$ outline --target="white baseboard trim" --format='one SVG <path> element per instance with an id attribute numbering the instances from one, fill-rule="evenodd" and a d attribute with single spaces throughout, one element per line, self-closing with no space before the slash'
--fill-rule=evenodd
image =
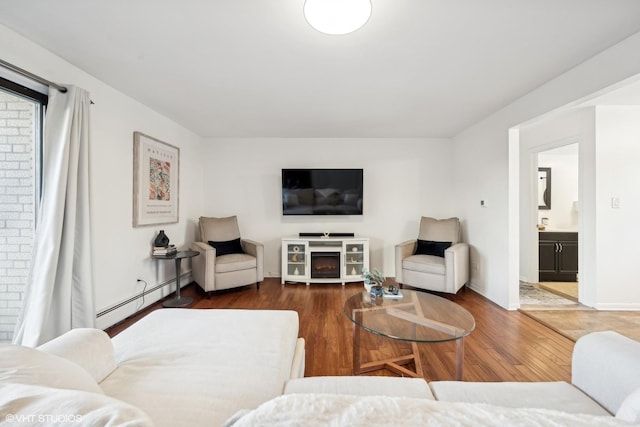
<path id="1" fill-rule="evenodd" d="M 640 311 L 640 303 L 600 303 L 595 306 L 596 310 L 607 311 Z"/>
<path id="2" fill-rule="evenodd" d="M 175 292 L 175 278 L 174 278 L 158 284 L 125 300 L 99 310 L 96 315 L 96 327 L 100 329 L 105 329 L 137 313 L 150 305 Z M 182 273 L 180 277 L 181 288 L 189 284 L 193 281 L 191 271 L 187 271 Z"/>

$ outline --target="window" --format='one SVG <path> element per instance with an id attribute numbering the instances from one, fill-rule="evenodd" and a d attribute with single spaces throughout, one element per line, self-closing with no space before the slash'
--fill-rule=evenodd
<path id="1" fill-rule="evenodd" d="M 21 306 L 28 277 L 34 233 L 41 191 L 41 179 L 42 131 L 47 100 L 46 95 L 0 77 L 0 342 L 7 342 L 11 341 Z"/>

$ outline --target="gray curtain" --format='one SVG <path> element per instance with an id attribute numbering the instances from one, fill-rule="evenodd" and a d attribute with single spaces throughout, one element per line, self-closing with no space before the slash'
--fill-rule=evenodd
<path id="1" fill-rule="evenodd" d="M 82 89 L 70 86 L 65 94 L 54 90 L 50 96 L 44 131 L 43 179 L 42 197 L 37 222 L 29 276 L 22 307 L 13 340 L 17 344 L 34 347 L 77 327 L 94 327 L 95 315 L 90 238 L 89 181 L 89 93 Z"/>

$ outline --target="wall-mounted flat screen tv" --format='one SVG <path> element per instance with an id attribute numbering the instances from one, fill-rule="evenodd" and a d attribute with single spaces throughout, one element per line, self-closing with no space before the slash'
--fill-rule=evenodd
<path id="1" fill-rule="evenodd" d="M 282 197 L 283 215 L 363 215 L 363 169 L 282 169 Z"/>

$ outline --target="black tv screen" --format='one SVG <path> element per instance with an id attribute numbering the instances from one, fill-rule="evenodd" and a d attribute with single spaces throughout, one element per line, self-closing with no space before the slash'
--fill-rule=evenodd
<path id="1" fill-rule="evenodd" d="M 363 169 L 282 169 L 282 197 L 283 215 L 363 215 Z"/>

